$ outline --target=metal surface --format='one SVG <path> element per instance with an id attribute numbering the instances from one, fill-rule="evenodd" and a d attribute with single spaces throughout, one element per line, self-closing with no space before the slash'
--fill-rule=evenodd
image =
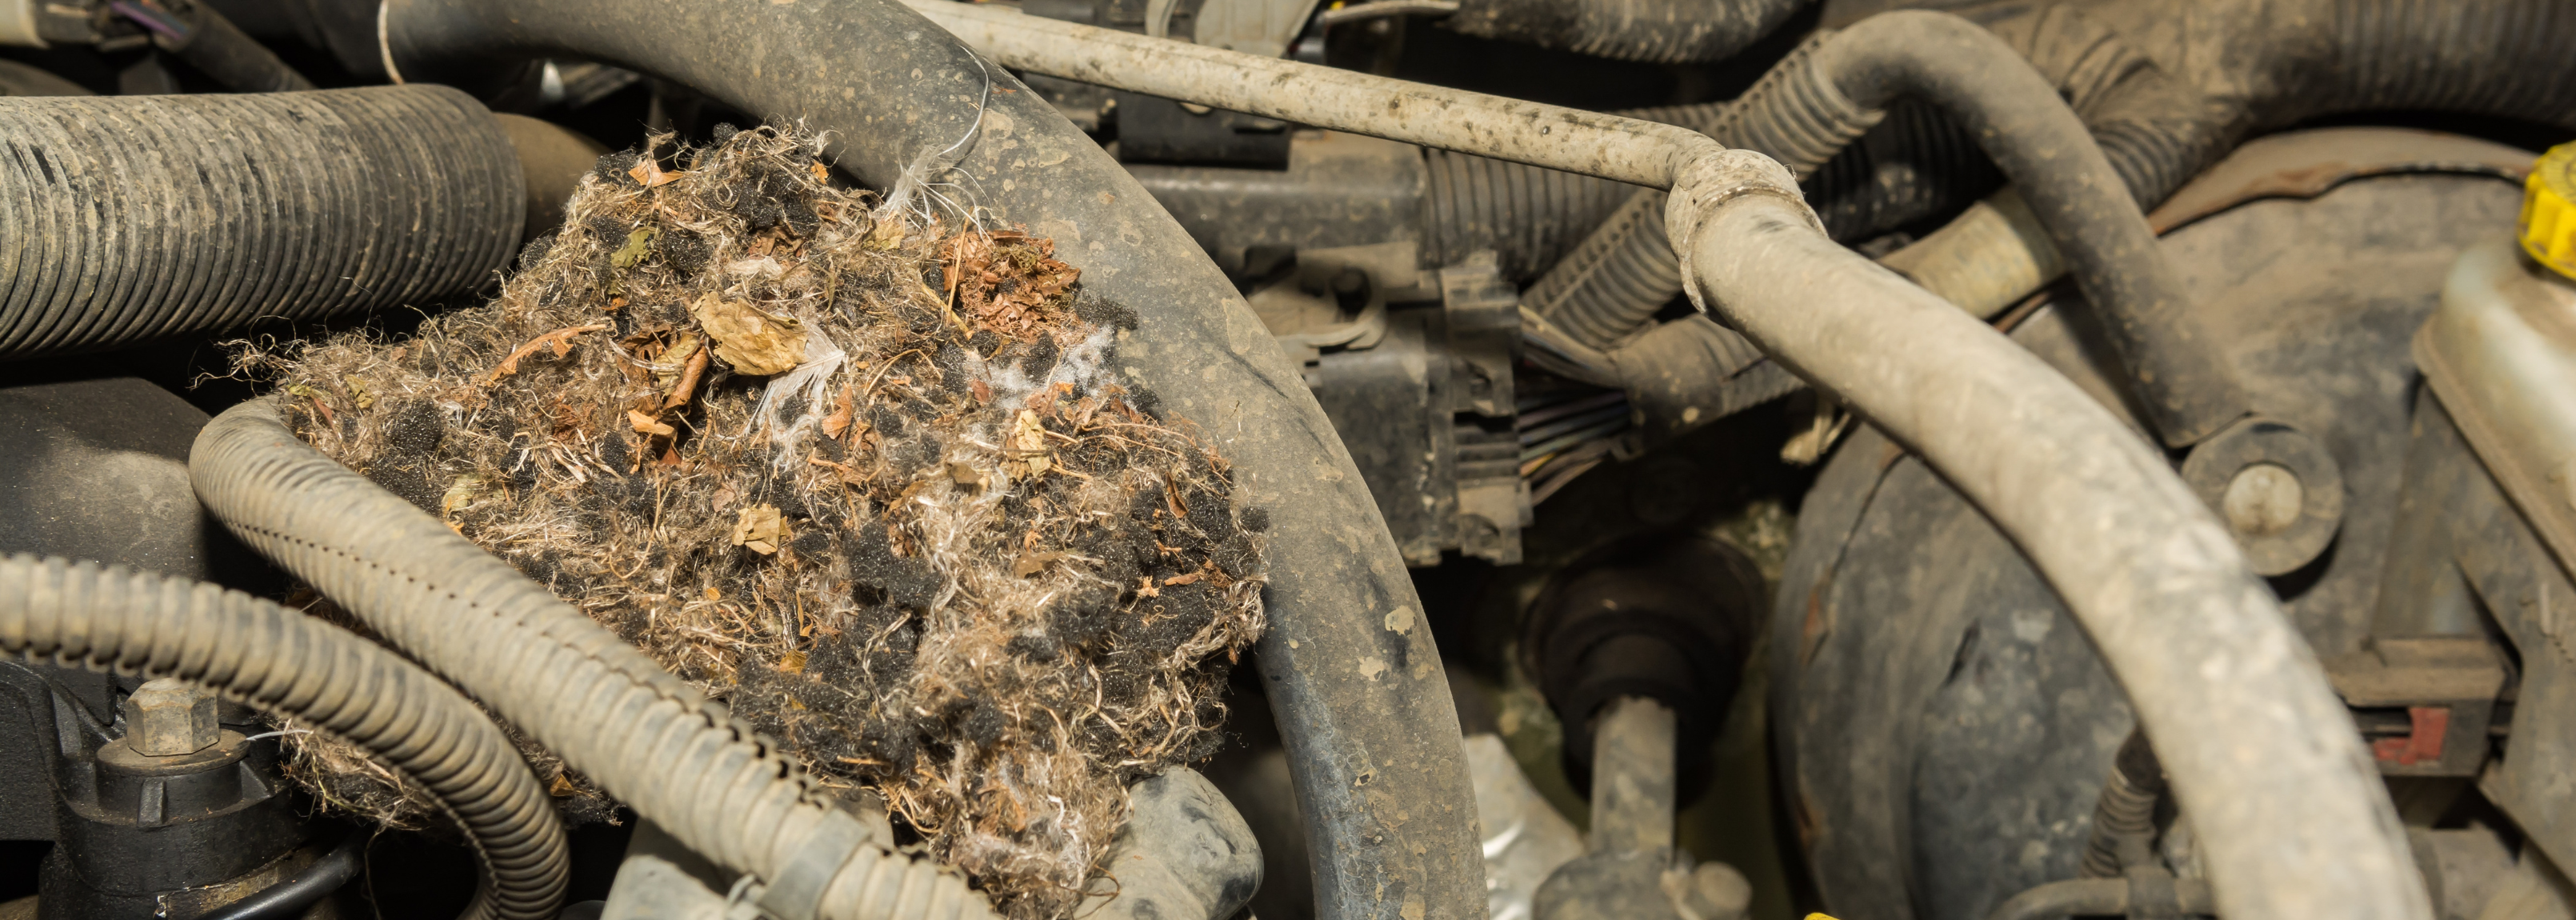
<path id="1" fill-rule="evenodd" d="M 2518 182 L 2531 163 L 2531 154 L 2505 145 L 2458 135 L 2402 129 L 2353 127 L 2290 132 L 2250 140 L 2147 213 L 2148 224 L 2160 235 L 2251 201 L 2275 198 L 2313 198 L 2354 179 L 2404 173 L 2449 173 L 2493 176 Z M 2066 263 L 2017 192 L 2008 187 L 1975 204 L 1935 232 L 1883 258 L 1883 262 L 1974 315 L 1991 318 L 2063 275 Z"/>
<path id="2" fill-rule="evenodd" d="M 1591 823 L 1586 847 L 1592 854 L 1669 851 L 1674 843 L 1673 817 L 1676 811 L 1676 717 L 1672 708 L 1659 700 L 1625 696 L 1607 705 L 1599 712 L 1594 744 Z"/>
<path id="3" fill-rule="evenodd" d="M 2576 584 L 2526 516 L 2528 508 L 2513 499 L 2460 425 L 2454 399 L 2428 390 L 2421 395 L 2408 463 L 2405 501 L 2411 508 L 2440 509 L 2402 554 L 2392 550 L 2388 561 L 2390 589 L 2432 588 L 2426 606 L 2437 606 L 2444 586 L 2454 580 L 2468 592 L 2468 617 L 2407 619 L 2383 611 L 2377 622 L 2387 638 L 2450 636 L 2486 641 L 2491 634 L 2512 649 L 2512 681 L 2502 694 L 2512 705 L 2493 710 L 2504 727 L 2493 761 L 2478 774 L 2478 790 L 2510 817 L 2536 850 L 2562 871 L 2576 864 L 2576 774 L 2566 770 L 2576 755 L 2576 679 Z"/>
<path id="4" fill-rule="evenodd" d="M 1678 127 L 1437 87 L 1030 17 L 1002 6 L 931 0 L 905 0 L 906 4 L 1005 66 L 1309 125 L 1359 133 L 1659 188 L 1671 188 L 1686 161 L 1719 149 L 1705 137 Z"/>
<path id="5" fill-rule="evenodd" d="M 2024 552 L 1930 467 L 1878 433 L 1863 430 L 1845 443 L 1809 493 L 1772 622 L 1777 727 L 1809 852 L 1830 908 L 1846 920 L 1979 917 L 2003 897 L 2074 873 L 2100 784 L 2132 722 L 2120 681 L 2103 669 L 2089 640 Z M 2257 201 L 2204 221 L 2164 241 L 2215 333 L 2267 409 L 2294 418 L 2337 458 L 2349 495 L 2343 530 L 2319 561 L 2272 584 L 2306 644 L 2322 657 L 2355 651 L 2366 634 L 2392 539 L 2404 535 L 2396 507 L 2412 393 L 2403 343 L 2431 307 L 2452 258 L 2480 227 L 2512 220 L 2516 189 L 2481 176 L 2387 176 L 2348 184 L 2313 201 Z M 2012 335 L 2114 413 L 2127 411 L 2070 306 L 2036 311 Z M 2185 720 L 2185 736 L 2249 718 L 2248 704 L 2223 704 Z M 2198 840 L 2219 841 L 2185 790 Z M 2175 733 L 2148 724 L 2161 754 Z"/>
<path id="6" fill-rule="evenodd" d="M 2053 369 L 1991 329 L 1884 269 L 1824 269 L 1859 256 L 1799 229 L 1801 215 L 1764 198 L 1719 210 L 1693 244 L 1698 276 L 1723 318 L 1818 388 L 1836 394 L 1891 437 L 1918 452 L 2005 533 L 2013 534 L 2104 656 L 2163 754 L 2179 798 L 2207 842 L 2220 912 L 2238 916 L 2424 917 L 2430 912 L 2421 881 L 2411 873 L 2394 813 L 2318 663 L 2213 514 L 2174 476 L 2162 455 Z M 1798 637 L 1800 618 L 1775 635 Z"/>

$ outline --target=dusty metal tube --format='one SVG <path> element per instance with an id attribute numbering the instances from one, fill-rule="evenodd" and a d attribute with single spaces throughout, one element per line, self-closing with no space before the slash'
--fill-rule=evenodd
<path id="1" fill-rule="evenodd" d="M 2316 658 L 2222 526 L 2156 450 L 2056 371 L 1985 324 L 1827 238 L 1787 170 L 1765 157 L 1652 125 L 1136 36 L 943 0 L 905 1 L 1003 65 L 1388 139 L 1440 146 L 1673 189 L 1666 215 L 1692 299 L 1810 383 L 1832 393 L 1927 460 L 2018 543 L 2061 594 L 2128 693 L 2208 847 L 2221 913 L 2245 917 L 2429 918 L 2432 909 L 2394 813 L 2348 713 L 2328 686 Z"/>
<path id="2" fill-rule="evenodd" d="M 1673 846 L 1676 805 L 1676 748 L 1677 718 L 1673 709 L 1654 699 L 1623 697 L 1602 708 L 1595 736 L 1588 851 L 1595 854 L 1660 851 Z"/>
<path id="3" fill-rule="evenodd" d="M 1415 83 L 1025 15 L 1010 7 L 931 0 L 905 0 L 906 4 L 1005 66 L 1230 110 L 1452 150 L 1658 188 L 1670 188 L 1678 168 L 1694 156 L 1723 149 L 1705 136 L 1674 126 Z"/>

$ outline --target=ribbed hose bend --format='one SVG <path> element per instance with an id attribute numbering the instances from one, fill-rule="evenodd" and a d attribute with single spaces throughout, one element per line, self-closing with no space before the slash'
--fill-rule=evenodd
<path id="1" fill-rule="evenodd" d="M 781 918 L 961 918 L 994 916 L 987 901 L 932 863 L 894 854 L 810 783 L 803 768 L 630 645 L 422 511 L 301 443 L 283 423 L 272 400 L 263 398 L 228 409 L 201 431 L 190 453 L 190 477 L 201 500 L 235 535 L 348 609 L 397 648 L 469 692 L 686 845 L 720 865 L 766 883 L 760 906 Z"/>
<path id="2" fill-rule="evenodd" d="M 421 784 L 462 828 L 480 863 L 479 884 L 462 917 L 549 920 L 560 907 L 568 871 L 566 836 L 550 801 L 507 737 L 462 694 L 389 650 L 295 610 L 211 584 L 91 563 L 13 555 L 0 559 L 0 652 L 50 661 L 59 665 L 196 682 L 255 708 L 304 720 L 358 745 Z"/>
<path id="3" fill-rule="evenodd" d="M 297 320 L 425 302 L 472 289 L 505 264 L 517 245 L 524 202 L 522 164 L 494 117 L 476 100 L 449 87 L 414 85 L 289 93 L 106 97 L 0 97 L 0 360 L 86 350 L 237 328 L 263 318 Z"/>
<path id="4" fill-rule="evenodd" d="M 1681 268 L 1663 229 L 1664 191 L 1637 188 L 1625 202 L 1524 294 L 1527 307 L 1588 347 L 1605 350 L 1641 327 L 1683 290 Z M 1802 43 L 1735 102 L 1713 111 L 1678 107 L 1639 114 L 1663 116 L 1704 133 L 1727 147 L 1754 150 L 1778 161 L 1802 181 L 1878 124 L 1886 114 L 1853 105 L 1818 65 L 1816 50 L 1835 34 L 1822 29 Z"/>

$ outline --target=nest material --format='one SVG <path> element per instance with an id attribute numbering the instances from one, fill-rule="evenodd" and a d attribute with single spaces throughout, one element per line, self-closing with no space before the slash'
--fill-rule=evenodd
<path id="1" fill-rule="evenodd" d="M 613 153 L 580 187 L 561 233 L 531 246 L 493 304 L 430 319 L 407 341 L 345 335 L 289 356 L 249 355 L 279 373 L 298 432 L 314 446 L 445 520 L 801 754 L 825 781 L 875 788 L 939 857 L 966 870 L 1014 917 L 1060 916 L 1075 902 L 1125 815 L 1125 783 L 1214 751 L 1224 669 L 1261 633 L 1259 509 L 1238 507 L 1224 461 L 1139 385 L 1117 380 L 1114 349 L 1133 312 L 1080 295 L 1077 272 L 1041 237 L 969 226 L 962 233 L 830 185 L 813 136 L 763 127 L 663 158 Z M 304 734 L 297 775 L 334 803 L 400 823 L 424 804 L 357 757 Z M 541 775 L 566 802 L 604 802 L 581 778 L 548 761 Z"/>

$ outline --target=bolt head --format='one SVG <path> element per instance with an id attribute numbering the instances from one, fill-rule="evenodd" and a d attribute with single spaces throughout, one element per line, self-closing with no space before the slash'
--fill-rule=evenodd
<path id="1" fill-rule="evenodd" d="M 178 756 L 196 753 L 219 742 L 222 730 L 218 720 L 216 695 L 211 688 L 177 679 L 156 679 L 143 684 L 128 697 L 123 706 L 127 724 L 127 743 L 138 753 L 150 756 Z"/>

